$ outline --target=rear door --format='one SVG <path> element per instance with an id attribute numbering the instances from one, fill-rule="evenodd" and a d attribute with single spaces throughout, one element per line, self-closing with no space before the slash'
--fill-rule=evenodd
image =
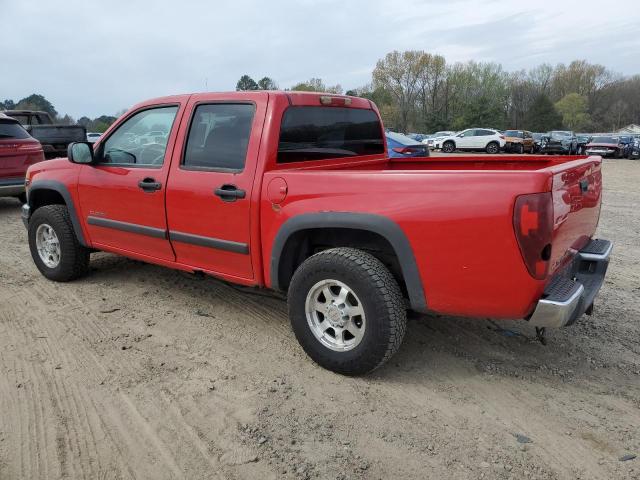
<path id="1" fill-rule="evenodd" d="M 78 186 L 82 214 L 92 242 L 99 248 L 119 250 L 166 261 L 173 261 L 175 257 L 168 239 L 165 206 L 165 195 L 167 178 L 177 131 L 188 96 L 175 97 L 175 102 L 146 106 L 131 113 L 96 146 L 97 164 L 82 166 Z M 167 134 L 161 141 L 149 137 L 147 132 L 161 130 Z"/>
<path id="2" fill-rule="evenodd" d="M 264 92 L 258 92 L 250 96 L 235 96 L 228 94 L 194 94 L 188 104 L 189 119 L 183 123 L 176 148 L 176 159 L 172 167 L 167 190 L 167 214 L 169 234 L 178 262 L 234 280 L 250 282 L 254 276 L 250 252 L 252 246 L 250 240 L 251 225 L 250 216 L 252 207 L 251 196 L 264 120 L 269 96 Z"/>

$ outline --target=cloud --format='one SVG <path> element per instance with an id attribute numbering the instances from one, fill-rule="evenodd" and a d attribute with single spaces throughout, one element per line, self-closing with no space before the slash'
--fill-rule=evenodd
<path id="1" fill-rule="evenodd" d="M 312 77 L 321 77 L 326 83 L 351 88 L 368 83 L 376 61 L 392 50 L 419 49 L 442 54 L 450 61 L 494 61 L 502 63 L 506 70 L 529 68 L 543 62 L 556 63 L 585 58 L 626 74 L 638 73 L 639 37 L 634 34 L 640 19 L 634 0 L 619 0 L 615 8 L 603 7 L 600 1 L 544 0 L 536 2 L 459 0 L 451 2 L 408 0 L 385 1 L 379 0 L 288 0 L 228 2 L 157 0 L 115 0 L 100 3 L 77 0 L 50 0 L 43 2 L 0 0 L 2 60 L 0 67 L 0 97 L 18 99 L 35 92 L 46 95 L 60 112 L 76 116 L 110 114 L 150 97 L 209 89 L 216 91 L 233 90 L 237 79 L 245 72 L 254 77 L 271 76 L 283 88 Z"/>

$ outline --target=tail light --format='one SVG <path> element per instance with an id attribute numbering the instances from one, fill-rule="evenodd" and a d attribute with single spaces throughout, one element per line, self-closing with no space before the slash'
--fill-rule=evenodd
<path id="1" fill-rule="evenodd" d="M 416 153 L 420 153 L 424 154 L 426 151 L 425 147 L 422 146 L 418 147 L 413 147 L 409 146 L 407 147 L 397 147 L 392 149 L 394 152 L 407 155 Z"/>
<path id="2" fill-rule="evenodd" d="M 503 135 L 499 135 L 499 138 L 504 140 L 505 138 L 505 136 Z"/>
<path id="3" fill-rule="evenodd" d="M 551 246 L 553 230 L 553 204 L 551 192 L 545 192 L 518 196 L 515 203 L 513 223 L 516 237 L 524 262 L 531 276 L 537 279 L 545 279 L 549 269 L 549 261 L 551 257 Z"/>

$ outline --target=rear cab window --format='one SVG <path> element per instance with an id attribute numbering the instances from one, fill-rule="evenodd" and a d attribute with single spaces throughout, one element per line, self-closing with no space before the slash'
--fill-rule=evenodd
<path id="1" fill-rule="evenodd" d="M 385 150 L 382 125 L 375 110 L 343 107 L 305 106 L 290 106 L 285 111 L 282 119 L 277 158 L 279 164 L 382 154 Z"/>
<path id="2" fill-rule="evenodd" d="M 0 119 L 0 140 L 7 139 L 26 139 L 30 137 L 28 133 L 18 122 Z"/>

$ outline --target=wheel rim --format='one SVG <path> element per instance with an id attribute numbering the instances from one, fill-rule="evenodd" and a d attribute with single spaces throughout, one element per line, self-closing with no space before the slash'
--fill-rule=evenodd
<path id="1" fill-rule="evenodd" d="M 489 147 L 489 153 L 494 154 L 492 153 L 496 153 L 496 145 L 494 144 L 490 144 Z"/>
<path id="2" fill-rule="evenodd" d="M 40 258 L 45 265 L 49 268 L 55 268 L 60 264 L 61 252 L 59 240 L 55 231 L 49 224 L 40 224 L 36 231 L 36 247 Z"/>
<path id="3" fill-rule="evenodd" d="M 337 280 L 327 279 L 315 284 L 309 291 L 306 298 L 305 307 L 306 316 L 310 329 L 318 341 L 326 347 L 334 351 L 349 351 L 359 345 L 365 335 L 366 321 L 363 305 L 353 290 L 346 284 Z"/>

